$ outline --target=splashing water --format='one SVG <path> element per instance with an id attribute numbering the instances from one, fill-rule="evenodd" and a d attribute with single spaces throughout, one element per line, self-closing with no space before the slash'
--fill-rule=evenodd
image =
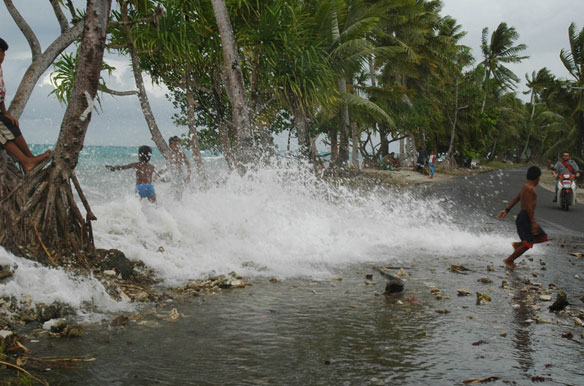
<path id="1" fill-rule="evenodd" d="M 262 276 L 323 278 L 331 275 L 334 270 L 353 264 L 368 262 L 388 264 L 393 261 L 408 262 L 422 254 L 442 256 L 462 256 L 503 255 L 509 252 L 509 238 L 498 234 L 471 231 L 449 215 L 448 207 L 453 204 L 446 198 L 418 199 L 408 193 L 377 189 L 350 189 L 342 184 L 320 180 L 306 167 L 290 162 L 255 170 L 242 177 L 236 173 L 228 174 L 221 159 L 205 158 L 207 170 L 213 181 L 208 189 L 197 189 L 197 181 L 177 202 L 168 184 L 154 182 L 159 203 L 155 206 L 134 196 L 134 171 L 111 173 L 102 168 L 105 163 L 118 164 L 132 162 L 137 158 L 135 149 L 121 148 L 124 153 L 115 158 L 100 147 L 86 153 L 78 174 L 98 221 L 94 222 L 94 235 L 97 248 L 119 248 L 132 260 L 142 260 L 168 285 L 178 285 L 214 274 L 226 274 L 233 271 L 248 277 Z M 96 280 L 71 278 L 62 271 L 37 267 L 18 259 L 19 267 L 28 267 L 17 275 L 23 279 L 0 287 L 1 294 L 21 295 L 28 294 L 40 302 L 58 298 L 78 308 L 83 301 L 97 302 L 102 309 L 120 306 L 107 296 Z M 38 288 L 30 288 L 23 278 L 40 276 L 44 278 L 32 280 Z M 159 167 L 163 160 L 154 156 L 153 163 Z M 76 293 L 77 298 L 67 298 L 64 293 Z"/>

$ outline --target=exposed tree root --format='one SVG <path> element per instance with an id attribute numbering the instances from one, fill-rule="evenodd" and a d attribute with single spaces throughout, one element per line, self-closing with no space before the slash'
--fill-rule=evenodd
<path id="1" fill-rule="evenodd" d="M 0 244 L 13 253 L 46 264 L 90 268 L 84 255 L 95 253 L 91 223 L 96 217 L 92 212 L 74 173 L 59 169 L 56 163 L 51 163 L 51 156 L 25 175 L 16 168 L 10 160 L 2 158 L 0 168 Z M 74 187 L 87 214 L 83 216 L 77 205 L 73 192 Z"/>

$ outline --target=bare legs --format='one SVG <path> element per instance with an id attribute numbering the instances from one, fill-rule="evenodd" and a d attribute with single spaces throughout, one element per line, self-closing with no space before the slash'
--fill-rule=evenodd
<path id="1" fill-rule="evenodd" d="M 526 252 L 529 248 L 522 243 L 520 242 L 513 242 L 512 245 L 514 249 L 514 252 L 509 256 L 505 259 L 503 261 L 507 268 L 514 270 L 516 267 L 515 263 L 514 265 L 514 260 L 521 256 L 522 254 Z"/>
<path id="2" fill-rule="evenodd" d="M 31 170 L 39 163 L 43 160 L 50 156 L 51 152 L 49 150 L 38 156 L 33 155 L 30 150 L 25 140 L 22 136 L 20 136 L 11 141 L 7 141 L 4 146 L 8 152 L 15 156 L 22 165 L 26 173 Z"/>

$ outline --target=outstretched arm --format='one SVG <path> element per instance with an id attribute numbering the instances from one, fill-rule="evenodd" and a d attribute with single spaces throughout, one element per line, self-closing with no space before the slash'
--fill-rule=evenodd
<path id="1" fill-rule="evenodd" d="M 137 164 L 138 163 L 130 163 L 132 164 L 122 165 L 113 166 L 111 165 L 105 165 L 106 168 L 111 171 L 123 170 L 128 169 L 135 168 Z"/>
<path id="2" fill-rule="evenodd" d="M 520 201 L 520 192 L 509 204 L 505 209 L 500 212 L 499 213 L 496 217 L 498 219 L 503 219 L 513 207 L 516 203 Z"/>

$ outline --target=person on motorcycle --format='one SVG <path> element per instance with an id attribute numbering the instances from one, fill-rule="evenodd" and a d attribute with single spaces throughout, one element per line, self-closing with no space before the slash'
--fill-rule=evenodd
<path id="1" fill-rule="evenodd" d="M 561 178 L 562 175 L 567 174 L 575 175 L 576 179 L 580 177 L 580 171 L 578 166 L 574 160 L 570 160 L 570 155 L 568 152 L 564 152 L 562 158 L 555 165 L 552 171 L 553 176 L 556 178 L 556 181 Z M 557 202 L 557 191 L 558 187 L 556 182 L 556 194 L 554 195 L 553 202 Z"/>

